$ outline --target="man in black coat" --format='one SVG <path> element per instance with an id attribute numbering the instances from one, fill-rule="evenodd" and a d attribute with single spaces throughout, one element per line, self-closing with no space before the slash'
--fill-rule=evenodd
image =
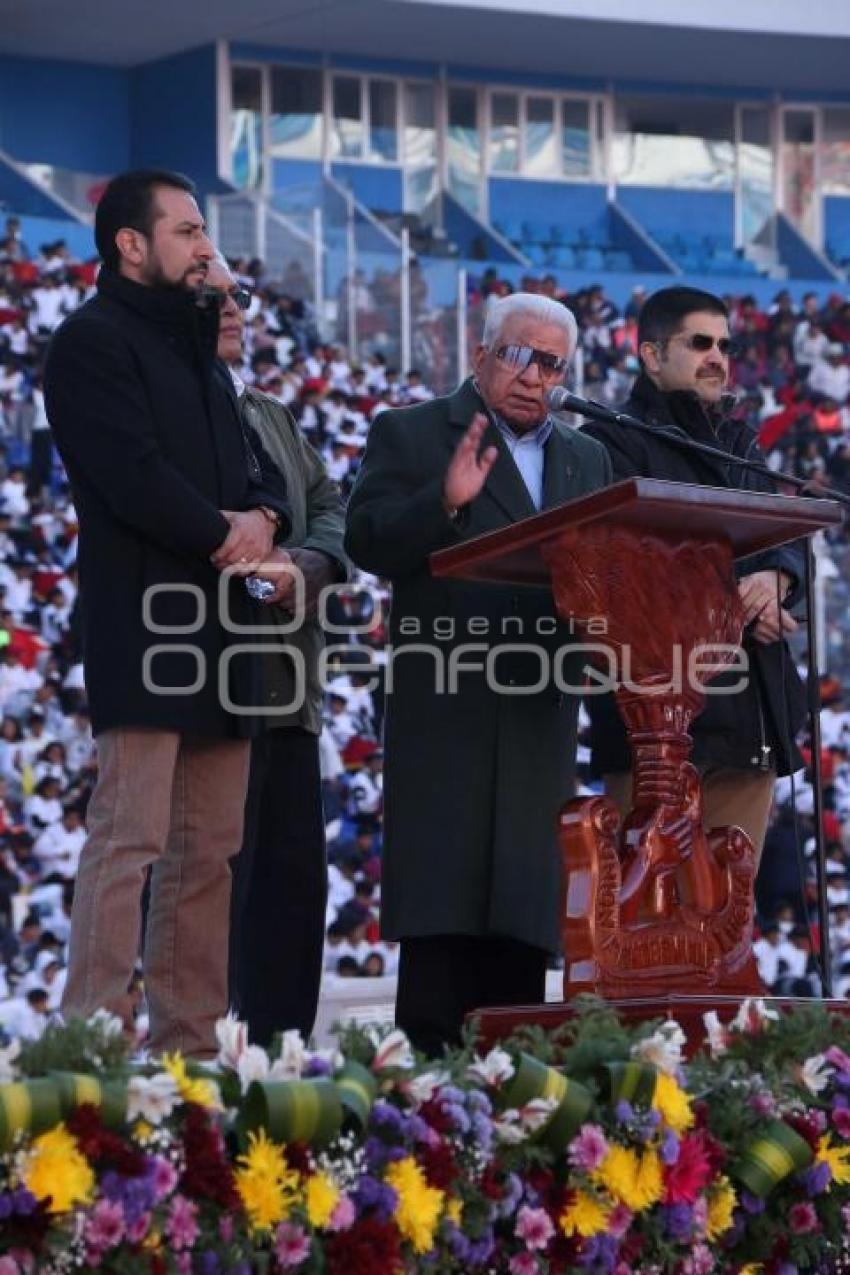
<path id="1" fill-rule="evenodd" d="M 213 251 L 188 179 L 166 172 L 141 171 L 120 175 L 109 184 L 96 211 L 95 236 L 103 261 L 96 296 L 63 323 L 49 348 L 45 383 L 47 414 L 70 479 L 80 526 L 79 558 L 86 681 L 100 766 L 75 893 L 63 1014 L 88 1016 L 101 1006 L 130 1023 L 129 985 L 139 947 L 140 897 L 149 868 L 151 883 L 143 962 L 153 1050 L 176 1049 L 197 1058 L 215 1054 L 215 1021 L 226 1009 L 230 858 L 240 846 L 251 728 L 257 665 L 246 638 L 260 619 L 242 580 L 270 554 L 274 535 L 290 528 L 284 483 L 243 433 L 231 382 L 216 360 L 218 303 L 205 305 L 204 282 Z"/>
<path id="2" fill-rule="evenodd" d="M 642 371 L 623 410 L 660 431 L 656 437 L 624 425 L 593 422 L 582 431 L 603 443 L 610 454 L 616 479 L 638 476 L 771 493 L 777 490 L 770 480 L 748 469 L 685 450 L 661 436 L 660 430 L 678 428 L 692 440 L 717 447 L 745 459 L 763 460 L 753 429 L 729 415 L 731 400 L 725 393 L 729 380 L 730 340 L 727 307 L 712 294 L 686 286 L 659 290 L 646 301 L 639 315 L 638 338 Z M 787 608 L 796 598 L 803 575 L 803 551 L 793 543 L 737 562 L 736 571 L 745 624 L 743 646 L 750 665 L 745 688 L 736 693 L 707 695 L 705 707 L 693 725 L 693 762 L 702 774 L 706 827 L 738 825 L 750 836 L 758 860 L 764 841 L 776 776 L 797 769 L 802 763 L 794 739 L 806 713 L 803 689 L 783 637 L 797 627 Z M 604 778 L 606 791 L 624 813 L 629 808 L 631 795 L 631 757 L 624 729 L 611 696 L 590 697 L 592 769 Z M 718 676 L 711 687 L 738 682 L 740 670 Z"/>
<path id="3" fill-rule="evenodd" d="M 378 416 L 370 431 L 366 452 L 349 504 L 346 546 L 356 564 L 393 582 L 385 725 L 385 810 L 381 924 L 384 937 L 401 940 L 396 1019 L 417 1046 L 430 1054 L 457 1040 L 465 1013 L 478 1006 L 542 1001 L 548 953 L 558 950 L 560 871 L 556 829 L 558 808 L 573 792 L 578 699 L 557 690 L 552 670 L 561 658 L 565 686 L 581 686 L 581 658 L 569 653 L 570 628 L 555 617 L 551 594 L 546 589 L 478 585 L 432 578 L 427 559 L 433 551 L 515 522 L 607 484 L 611 468 L 604 448 L 548 417 L 546 392 L 561 382 L 576 345 L 576 323 L 567 309 L 547 298 L 520 293 L 493 304 L 474 363 L 476 375 L 450 396 Z"/>

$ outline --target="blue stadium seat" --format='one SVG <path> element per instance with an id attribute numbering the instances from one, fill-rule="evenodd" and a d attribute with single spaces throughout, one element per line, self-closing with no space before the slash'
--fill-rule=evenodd
<path id="1" fill-rule="evenodd" d="M 571 269 L 575 267 L 576 263 L 575 253 L 569 245 L 561 244 L 556 244 L 550 251 L 550 260 L 552 265 L 560 269 Z"/>
<path id="2" fill-rule="evenodd" d="M 524 242 L 521 245 L 521 250 L 534 266 L 545 267 L 548 263 L 548 254 L 543 244 Z"/>
<path id="3" fill-rule="evenodd" d="M 525 221 L 522 223 L 523 233 L 523 241 L 526 243 L 545 244 L 550 242 L 551 232 L 551 227 L 544 223 L 536 221 Z"/>

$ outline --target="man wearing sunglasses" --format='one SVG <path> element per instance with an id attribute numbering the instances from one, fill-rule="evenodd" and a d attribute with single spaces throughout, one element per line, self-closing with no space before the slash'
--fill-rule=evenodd
<path id="1" fill-rule="evenodd" d="M 610 453 L 616 479 L 638 476 L 763 492 L 776 492 L 770 481 L 744 468 L 686 451 L 660 436 L 662 429 L 679 428 L 690 438 L 748 459 L 763 459 L 753 430 L 729 413 L 734 401 L 729 394 L 731 345 L 727 310 L 720 298 L 692 287 L 670 287 L 653 294 L 639 313 L 638 337 L 641 371 L 622 410 L 659 429 L 657 438 L 621 425 L 593 422 L 582 431 L 602 442 Z M 746 687 L 738 693 L 709 695 L 693 727 L 693 760 L 703 776 L 706 827 L 738 825 L 750 836 L 758 860 L 763 846 L 776 776 L 795 770 L 803 763 L 794 741 L 805 713 L 803 689 L 783 637 L 798 627 L 786 608 L 795 600 L 803 574 L 802 549 L 791 544 L 737 562 L 736 572 L 745 625 L 743 643 L 750 669 Z M 612 697 L 590 697 L 592 765 L 623 812 L 629 808 L 631 793 L 630 750 Z M 712 687 L 738 681 L 738 672 L 718 676 Z"/>
<path id="2" fill-rule="evenodd" d="M 210 264 L 205 284 L 221 310 L 217 353 L 230 370 L 244 424 L 252 441 L 256 437 L 285 477 L 292 524 L 289 535 L 269 556 L 269 562 L 295 565 L 305 583 L 304 614 L 298 618 L 280 608 L 292 601 L 293 575 L 267 576 L 276 587 L 261 618 L 264 624 L 286 623 L 286 636 L 267 635 L 262 641 L 290 648 L 264 654 L 261 732 L 252 740 L 250 774 L 241 854 L 233 861 L 234 881 L 231 909 L 230 966 L 231 1007 L 248 1026 L 251 1042 L 268 1046 L 274 1033 L 297 1028 L 306 1041 L 312 1032 L 318 1003 L 324 935 L 327 874 L 319 760 L 322 691 L 317 667 L 324 637 L 314 610 L 320 589 L 347 578 L 348 566 L 343 548 L 344 514 L 338 485 L 330 479 L 322 459 L 306 441 L 288 410 L 276 400 L 243 383 L 236 370 L 243 365 L 243 335 L 250 294 L 240 288 L 220 254 Z M 303 670 L 304 688 L 299 694 L 296 661 Z"/>
<path id="3" fill-rule="evenodd" d="M 547 956 L 559 948 L 557 811 L 571 793 L 576 747 L 577 700 L 557 693 L 541 668 L 575 638 L 554 616 L 549 590 L 486 586 L 432 579 L 427 560 L 433 551 L 515 522 L 603 486 L 611 479 L 605 449 L 548 417 L 546 393 L 562 381 L 577 344 L 573 314 L 551 298 L 519 293 L 492 304 L 474 361 L 475 375 L 450 396 L 379 415 L 371 429 L 362 466 L 350 498 L 346 545 L 355 564 L 391 580 L 393 588 L 385 741 L 385 812 L 381 926 L 385 937 L 402 941 L 395 1017 L 417 1046 L 431 1055 L 459 1039 L 464 1014 L 478 1006 L 538 1002 L 544 998 Z M 577 658 L 566 658 L 569 684 L 582 684 Z"/>

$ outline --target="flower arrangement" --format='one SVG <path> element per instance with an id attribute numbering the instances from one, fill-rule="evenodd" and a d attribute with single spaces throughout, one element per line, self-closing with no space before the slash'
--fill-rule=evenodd
<path id="1" fill-rule="evenodd" d="M 628 1029 L 604 1003 L 586 998 L 573 1021 L 554 1034 L 526 1028 L 488 1053 L 476 1053 L 473 1037 L 437 1065 L 417 1059 L 401 1031 L 385 1028 L 341 1032 L 337 1049 L 315 1052 L 289 1032 L 268 1052 L 248 1044 L 244 1027 L 229 1017 L 218 1024 L 220 1054 L 214 1066 L 191 1065 L 177 1055 L 131 1067 L 116 1022 L 104 1015 L 49 1031 L 37 1045 L 0 1049 L 0 1275 L 101 1271 L 116 1275 L 278 1275 L 405 1275 L 409 1272 L 556 1275 L 580 1272 L 771 1275 L 850 1270 L 850 1026 L 815 1004 L 779 1017 L 759 1002 L 746 1002 L 731 1023 L 707 1015 L 705 1046 L 686 1062 L 684 1033 L 673 1020 Z"/>

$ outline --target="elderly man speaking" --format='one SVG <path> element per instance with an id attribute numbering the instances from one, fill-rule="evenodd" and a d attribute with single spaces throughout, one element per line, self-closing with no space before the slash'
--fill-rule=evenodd
<path id="1" fill-rule="evenodd" d="M 519 293 L 493 304 L 474 361 L 475 375 L 450 396 L 380 415 L 371 428 L 364 461 L 350 500 L 346 544 L 354 563 L 393 582 L 385 748 L 385 844 L 382 883 L 382 929 L 386 938 L 402 940 L 396 1018 L 415 1044 L 430 1055 L 458 1039 L 464 1015 L 475 1006 L 542 1001 L 548 955 L 559 947 L 559 860 L 556 835 L 557 809 L 572 793 L 578 700 L 539 683 L 556 650 L 574 639 L 554 614 L 549 590 L 477 585 L 431 578 L 428 554 L 590 492 L 610 482 L 611 464 L 602 448 L 548 416 L 547 393 L 562 381 L 576 346 L 576 324 L 569 310 L 549 298 Z M 580 685 L 581 673 L 567 657 L 564 684 Z"/>

